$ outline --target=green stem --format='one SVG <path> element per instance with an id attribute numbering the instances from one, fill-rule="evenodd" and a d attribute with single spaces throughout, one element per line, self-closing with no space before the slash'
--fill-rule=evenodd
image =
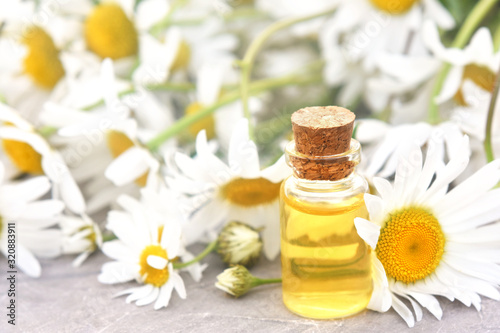
<path id="1" fill-rule="evenodd" d="M 492 8 L 499 0 L 480 0 L 472 10 L 464 22 L 451 46 L 453 48 L 457 48 L 462 49 L 467 43 L 474 32 L 485 16 L 489 13 Z M 440 93 L 448 73 L 452 66 L 448 63 L 444 63 L 438 75 L 432 92 L 429 110 L 429 122 L 432 124 L 436 124 L 440 122 L 439 110 L 435 100 L 436 96 Z"/>
<path id="2" fill-rule="evenodd" d="M 115 235 L 112 233 L 108 234 L 104 234 L 102 235 L 102 239 L 103 243 L 109 241 L 117 239 L 116 235 Z"/>
<path id="3" fill-rule="evenodd" d="M 241 68 L 241 75 L 240 88 L 242 104 L 245 117 L 249 120 L 249 130 L 250 138 L 254 139 L 254 134 L 248 102 L 250 91 L 250 79 L 251 73 L 255 59 L 259 51 L 270 37 L 278 31 L 286 28 L 298 23 L 313 19 L 333 13 L 335 9 L 331 9 L 327 11 L 302 17 L 286 19 L 276 22 L 267 28 L 254 39 L 247 50 L 243 59 L 239 64 Z"/>
<path id="4" fill-rule="evenodd" d="M 220 100 L 213 104 L 202 109 L 198 112 L 194 114 L 186 115 L 178 120 L 175 124 L 160 133 L 153 139 L 146 143 L 146 146 L 151 150 L 156 150 L 163 142 L 188 128 L 191 125 L 211 114 L 219 108 L 237 100 L 240 96 L 239 91 L 233 91 L 224 95 Z M 256 95 L 262 92 L 293 84 L 302 85 L 320 81 L 321 75 L 303 76 L 288 75 L 280 78 L 265 79 L 258 81 L 252 84 L 250 88 L 250 93 Z"/>
<path id="5" fill-rule="evenodd" d="M 496 77 L 495 86 L 492 95 L 488 110 L 486 126 L 484 143 L 483 143 L 488 163 L 495 159 L 493 149 L 493 139 L 492 135 L 493 125 L 493 121 L 495 109 L 496 104 L 499 92 L 500 84 L 500 68 Z"/>
<path id="6" fill-rule="evenodd" d="M 499 23 L 494 33 L 493 38 L 494 51 L 497 52 L 500 48 L 500 25 Z"/>
<path id="7" fill-rule="evenodd" d="M 175 269 L 179 269 L 187 267 L 191 265 L 200 261 L 215 249 L 217 245 L 217 240 L 215 240 L 209 244 L 208 245 L 203 251 L 190 261 L 181 263 L 174 263 L 173 266 Z"/>
<path id="8" fill-rule="evenodd" d="M 255 277 L 254 276 L 254 280 L 252 282 L 252 287 L 258 286 L 266 284 L 281 283 L 282 283 L 282 278 L 266 279 L 262 279 Z"/>

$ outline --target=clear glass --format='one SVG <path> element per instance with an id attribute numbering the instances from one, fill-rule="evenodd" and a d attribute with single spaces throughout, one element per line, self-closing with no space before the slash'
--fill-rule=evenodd
<path id="1" fill-rule="evenodd" d="M 365 309 L 370 300 L 372 289 L 370 250 L 366 243 L 358 236 L 354 224 L 354 217 L 368 218 L 363 196 L 368 189 L 366 180 L 354 172 L 345 178 L 336 181 L 308 180 L 298 177 L 298 171 L 283 182 L 280 195 L 281 225 L 281 249 L 283 288 L 283 301 L 289 310 L 304 317 L 320 319 L 340 318 L 352 315 Z M 333 156 L 307 157 L 296 152 L 293 142 L 286 147 L 287 162 L 293 168 L 290 158 L 304 158 L 330 164 L 351 162 L 355 165 L 359 164 L 360 146 L 357 141 L 351 140 L 351 148 L 348 152 Z"/>

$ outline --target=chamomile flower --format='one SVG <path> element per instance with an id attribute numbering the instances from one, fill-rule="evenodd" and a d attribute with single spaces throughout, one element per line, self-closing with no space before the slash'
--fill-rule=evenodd
<path id="1" fill-rule="evenodd" d="M 76 267 L 81 265 L 94 251 L 102 246 L 102 234 L 98 225 L 89 217 L 85 215 L 79 216 L 62 215 L 59 223 L 63 234 L 62 247 L 62 254 L 79 254 L 74 260 L 72 265 Z"/>
<path id="2" fill-rule="evenodd" d="M 57 85 L 66 84 L 65 79 L 67 74 L 73 71 L 73 64 L 65 63 L 63 48 L 78 36 L 81 27 L 77 20 L 73 19 L 58 12 L 58 6 L 46 6 L 42 2 L 39 7 L 33 2 L 15 1 L 0 4 L 0 15 L 7 13 L 4 18 L 0 18 L 2 22 L 2 34 L 0 40 L 0 60 L 2 72 L 0 79 L 0 94 L 5 96 L 7 102 L 21 112 L 24 117 L 33 121 L 37 117 L 39 106 L 45 101 L 49 99 L 53 90 Z M 49 15 L 50 19 L 41 19 Z"/>
<path id="3" fill-rule="evenodd" d="M 365 200 L 371 221 L 360 218 L 354 219 L 358 233 L 375 251 L 374 265 L 377 279 L 369 308 L 378 311 L 387 311 L 391 306 L 411 327 L 422 318 L 422 306 L 439 319 L 444 314 L 435 295 L 444 296 L 452 301 L 456 299 L 468 306 L 473 305 L 479 311 L 481 307 L 480 295 L 499 300 L 500 268 L 498 262 L 499 224 L 493 222 L 500 218 L 499 202 L 500 189 L 492 189 L 500 179 L 500 159 L 483 167 L 473 175 L 448 192 L 448 186 L 467 166 L 469 160 L 467 152 L 468 137 L 464 136 L 460 141 L 460 148 L 445 166 L 440 162 L 438 150 L 430 146 L 424 163 L 420 147 L 416 146 L 409 150 L 408 158 L 400 161 L 393 186 L 386 179 L 374 178 L 374 184 L 381 196 L 365 194 Z M 401 300 L 409 300 L 414 310 L 416 317 Z"/>
<path id="4" fill-rule="evenodd" d="M 51 180 L 56 198 L 60 198 L 66 204 L 66 208 L 76 214 L 83 214 L 86 208 L 83 196 L 60 153 L 52 148 L 45 138 L 37 132 L 33 125 L 26 121 L 12 108 L 0 102 L 0 121 L 4 123 L 0 128 L 0 135 L 3 150 L 10 160 L 14 168 L 20 172 L 35 175 L 40 175 L 44 174 Z"/>
<path id="5" fill-rule="evenodd" d="M 64 208 L 64 204 L 60 200 L 50 199 L 40 199 L 50 191 L 51 185 L 47 177 L 41 176 L 18 182 L 7 182 L 5 178 L 5 166 L 0 162 L 0 248 L 6 257 L 13 252 L 9 250 L 14 243 L 17 252 L 15 264 L 25 273 L 32 277 L 39 277 L 41 273 L 41 266 L 35 256 L 52 258 L 61 254 L 61 245 L 62 236 L 61 231 L 52 227 L 57 225 L 58 219 Z M 13 244 L 9 228 L 13 228 L 16 238 Z"/>
<path id="6" fill-rule="evenodd" d="M 141 88 L 121 98 L 118 93 L 120 87 L 128 86 L 131 90 L 130 85 L 115 77 L 113 63 L 109 58 L 102 62 L 99 79 L 89 78 L 89 82 L 94 83 L 96 92 L 92 94 L 104 100 L 104 105 L 88 111 L 78 110 L 79 100 L 63 99 L 59 104 L 47 102 L 40 117 L 44 124 L 58 128 L 59 141 L 63 142 L 69 160 L 74 161 L 72 171 L 79 182 L 85 183 L 85 190 L 89 196 L 89 213 L 100 209 L 112 203 L 122 193 L 138 196 L 137 186 L 144 186 L 149 178 L 155 178 L 159 167 L 158 162 L 144 146 L 141 142 L 146 142 L 172 123 L 173 116 L 170 108 L 164 104 L 160 104 L 152 93 Z M 83 158 L 75 158 L 74 153 L 82 150 Z M 168 148 L 175 144 L 174 140 L 159 148 Z"/>
<path id="7" fill-rule="evenodd" d="M 182 173 L 174 178 L 171 182 L 172 186 L 184 193 L 192 195 L 202 201 L 202 207 L 192 207 L 195 212 L 189 224 L 189 230 L 185 234 L 191 236 L 190 242 L 198 240 L 207 232 L 213 232 L 220 228 L 222 224 L 231 220 L 237 220 L 256 228 L 264 227 L 263 233 L 264 253 L 269 259 L 273 259 L 278 255 L 280 246 L 279 239 L 279 213 L 278 200 L 281 181 L 291 174 L 283 158 L 268 168 L 261 170 L 256 144 L 249 139 L 247 120 L 240 120 L 234 127 L 229 147 L 228 164 L 226 164 L 213 154 L 208 145 L 205 131 L 201 131 L 197 137 L 196 147 L 197 157 L 193 159 L 184 154 L 178 153 L 175 158 L 179 169 Z"/>
<path id="8" fill-rule="evenodd" d="M 342 1 L 333 15 L 324 25 L 319 37 L 322 54 L 326 62 L 324 74 L 326 82 L 333 85 L 345 84 L 343 100 L 347 103 L 352 103 L 356 97 L 362 94 L 371 108 L 377 111 L 384 109 L 389 101 L 387 94 L 371 90 L 364 86 L 366 79 L 377 75 L 378 71 L 377 67 L 379 61 L 389 55 L 425 56 L 428 52 L 422 40 L 423 31 L 421 27 L 425 19 L 432 20 L 445 30 L 454 27 L 453 18 L 441 4 L 436 0 L 387 1 L 383 0 L 356 0 L 354 1 Z M 421 74 L 417 69 L 410 74 Z"/>
<path id="9" fill-rule="evenodd" d="M 182 299 L 186 298 L 186 292 L 183 281 L 173 264 L 187 254 L 183 246 L 182 221 L 178 219 L 179 215 L 171 210 L 168 214 L 164 214 L 167 207 L 176 208 L 175 201 L 164 202 L 161 210 L 155 210 L 162 204 L 160 200 L 165 198 L 166 192 L 157 194 L 143 190 L 142 203 L 128 196 L 119 197 L 118 202 L 125 211 L 111 211 L 108 216 L 107 228 L 113 232 L 119 239 L 105 242 L 102 249 L 105 254 L 116 260 L 103 265 L 101 273 L 98 278 L 100 282 L 108 284 L 120 283 L 135 280 L 143 286 L 125 290 L 117 295 L 131 294 L 126 299 L 127 303 L 134 302 L 138 305 L 145 305 L 155 302 L 154 308 L 157 310 L 168 305 L 174 288 Z M 197 274 L 192 275 L 201 277 L 200 265 Z"/>

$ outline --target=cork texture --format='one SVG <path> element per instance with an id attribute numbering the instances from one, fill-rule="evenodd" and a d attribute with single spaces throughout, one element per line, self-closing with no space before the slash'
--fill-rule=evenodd
<path id="1" fill-rule="evenodd" d="M 292 114 L 292 128 L 294 133 L 295 147 L 296 151 L 304 156 L 291 156 L 290 160 L 293 166 L 295 174 L 300 178 L 311 180 L 328 180 L 333 181 L 342 179 L 350 175 L 354 169 L 357 163 L 350 161 L 348 157 L 327 159 L 322 157 L 340 154 L 349 151 L 355 116 L 352 112 L 344 108 L 335 106 L 321 106 L 303 108 Z"/>
<path id="2" fill-rule="evenodd" d="M 349 150 L 355 116 L 352 112 L 344 108 L 335 106 L 318 106 L 304 108 L 297 111 L 292 115 L 292 126 L 296 148 L 301 154 L 312 156 L 328 156 L 342 153 Z"/>

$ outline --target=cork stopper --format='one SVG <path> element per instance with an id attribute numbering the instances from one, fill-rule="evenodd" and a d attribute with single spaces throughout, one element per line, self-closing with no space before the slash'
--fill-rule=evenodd
<path id="1" fill-rule="evenodd" d="M 315 106 L 301 109 L 292 114 L 292 127 L 294 135 L 296 155 L 289 157 L 291 163 L 297 176 L 301 178 L 312 180 L 339 180 L 346 177 L 352 173 L 356 164 L 347 156 L 341 155 L 351 150 L 351 139 L 355 117 L 354 113 L 344 108 L 335 106 Z"/>

